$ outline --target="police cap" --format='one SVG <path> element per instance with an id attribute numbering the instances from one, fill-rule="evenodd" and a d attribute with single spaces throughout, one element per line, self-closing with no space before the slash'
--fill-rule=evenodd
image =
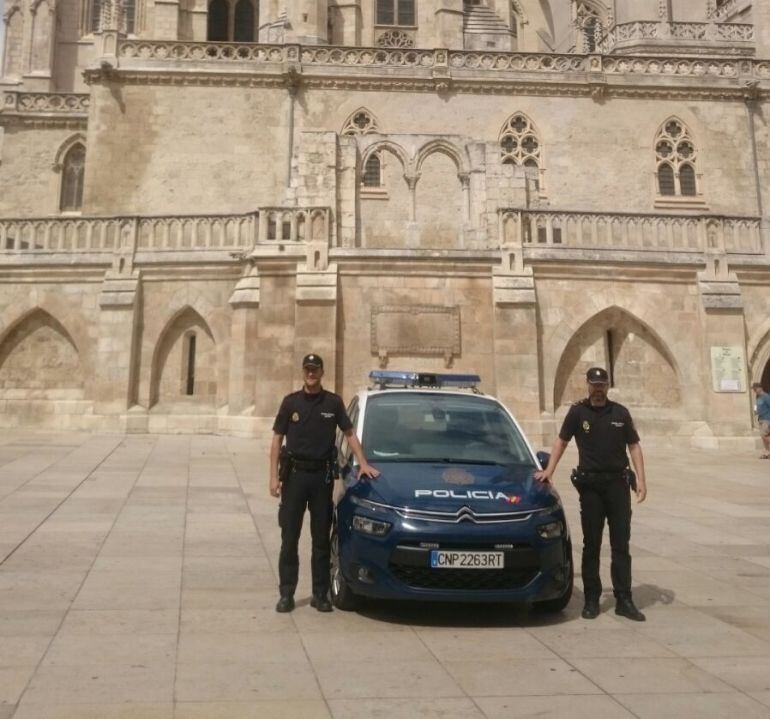
<path id="1" fill-rule="evenodd" d="M 586 378 L 589 383 L 596 384 L 609 383 L 609 378 L 608 374 L 605 369 L 597 367 L 591 367 L 586 374 Z"/>
<path id="2" fill-rule="evenodd" d="M 306 367 L 323 368 L 323 361 L 321 357 L 316 354 L 312 353 L 305 356 L 302 361 L 302 368 Z"/>

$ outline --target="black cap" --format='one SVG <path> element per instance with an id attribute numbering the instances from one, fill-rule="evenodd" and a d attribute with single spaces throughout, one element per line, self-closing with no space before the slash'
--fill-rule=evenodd
<path id="1" fill-rule="evenodd" d="M 602 368 L 597 367 L 593 367 L 588 370 L 586 374 L 586 378 L 589 383 L 609 383 L 609 377 L 607 371 Z"/>
<path id="2" fill-rule="evenodd" d="M 310 366 L 312 367 L 323 368 L 323 360 L 319 355 L 311 353 L 305 356 L 302 361 L 302 367 Z"/>

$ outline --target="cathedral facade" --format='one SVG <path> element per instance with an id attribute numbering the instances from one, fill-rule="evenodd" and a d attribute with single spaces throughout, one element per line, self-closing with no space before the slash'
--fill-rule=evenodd
<path id="1" fill-rule="evenodd" d="M 753 442 L 751 382 L 770 382 L 770 0 L 102 0 L 6 0 L 0 105 L 0 425 L 126 431 L 258 432 L 270 424 L 280 398 L 297 384 L 300 358 L 312 350 L 326 360 L 326 384 L 348 399 L 374 368 L 472 372 L 511 408 L 536 442 L 548 442 L 569 404 L 584 395 L 584 370 L 596 364 L 609 368 L 613 397 L 631 407 L 642 433 L 706 447 Z"/>

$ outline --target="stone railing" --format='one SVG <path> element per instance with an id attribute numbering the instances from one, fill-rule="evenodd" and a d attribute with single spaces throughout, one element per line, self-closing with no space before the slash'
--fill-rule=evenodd
<path id="1" fill-rule="evenodd" d="M 350 67 L 389 70 L 393 68 L 424 70 L 428 76 L 436 72 L 457 72 L 456 79 L 464 78 L 466 70 L 473 76 L 477 71 L 492 72 L 573 76 L 576 81 L 584 81 L 586 72 L 612 74 L 628 73 L 655 76 L 672 76 L 770 79 L 770 61 L 731 57 L 686 58 L 676 55 L 669 46 L 666 50 L 671 56 L 592 55 L 466 51 L 439 49 L 408 49 L 219 43 L 195 43 L 156 40 L 150 41 L 122 40 L 119 46 L 120 69 L 137 70 L 156 68 L 170 69 L 177 65 L 187 68 L 187 63 L 197 63 L 203 68 L 209 64 L 231 63 L 240 70 L 264 67 L 265 73 L 286 74 L 286 67 L 293 65 L 298 74 L 326 67 Z M 647 32 L 646 25 L 659 28 L 660 23 L 628 23 L 629 27 L 621 26 L 629 38 L 636 32 L 635 27 L 640 26 L 640 33 Z M 734 32 L 731 25 L 701 24 L 719 34 Z M 752 25 L 739 25 L 746 33 L 753 32 Z"/>
<path id="2" fill-rule="evenodd" d="M 90 98 L 89 94 L 27 92 L 5 91 L 3 95 L 3 100 L 0 106 L 0 112 L 11 114 L 48 115 L 70 115 L 87 116 L 89 110 Z"/>
<path id="3" fill-rule="evenodd" d="M 624 47 L 629 48 L 642 44 L 647 52 L 659 45 L 660 52 L 675 52 L 691 50 L 696 47 L 706 52 L 713 47 L 734 44 L 736 50 L 753 51 L 753 47 L 741 47 L 753 44 L 755 37 L 753 24 L 726 23 L 672 22 L 635 21 L 616 25 L 609 29 L 600 43 L 600 52 L 609 53 Z M 672 47 L 672 42 L 685 43 L 681 46 Z"/>
<path id="4" fill-rule="evenodd" d="M 739 254 L 759 254 L 763 253 L 759 218 L 739 217 L 660 215 L 502 209 L 500 213 L 502 235 L 505 243 L 533 247 L 665 252 L 693 252 L 720 251 Z"/>
<path id="5" fill-rule="evenodd" d="M 4 255 L 59 253 L 110 253 L 122 249 L 150 252 L 198 250 L 251 250 L 256 244 L 296 242 L 329 242 L 331 221 L 329 209 L 321 207 L 285 208 L 274 207 L 240 215 L 211 215 L 128 217 L 64 217 L 0 219 L 0 258 Z"/>

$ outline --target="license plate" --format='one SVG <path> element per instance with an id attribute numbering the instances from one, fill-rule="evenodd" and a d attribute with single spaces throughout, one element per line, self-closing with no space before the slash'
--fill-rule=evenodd
<path id="1" fill-rule="evenodd" d="M 431 568 L 438 569 L 504 569 L 504 552 L 464 551 L 440 550 L 432 550 L 430 556 Z"/>

